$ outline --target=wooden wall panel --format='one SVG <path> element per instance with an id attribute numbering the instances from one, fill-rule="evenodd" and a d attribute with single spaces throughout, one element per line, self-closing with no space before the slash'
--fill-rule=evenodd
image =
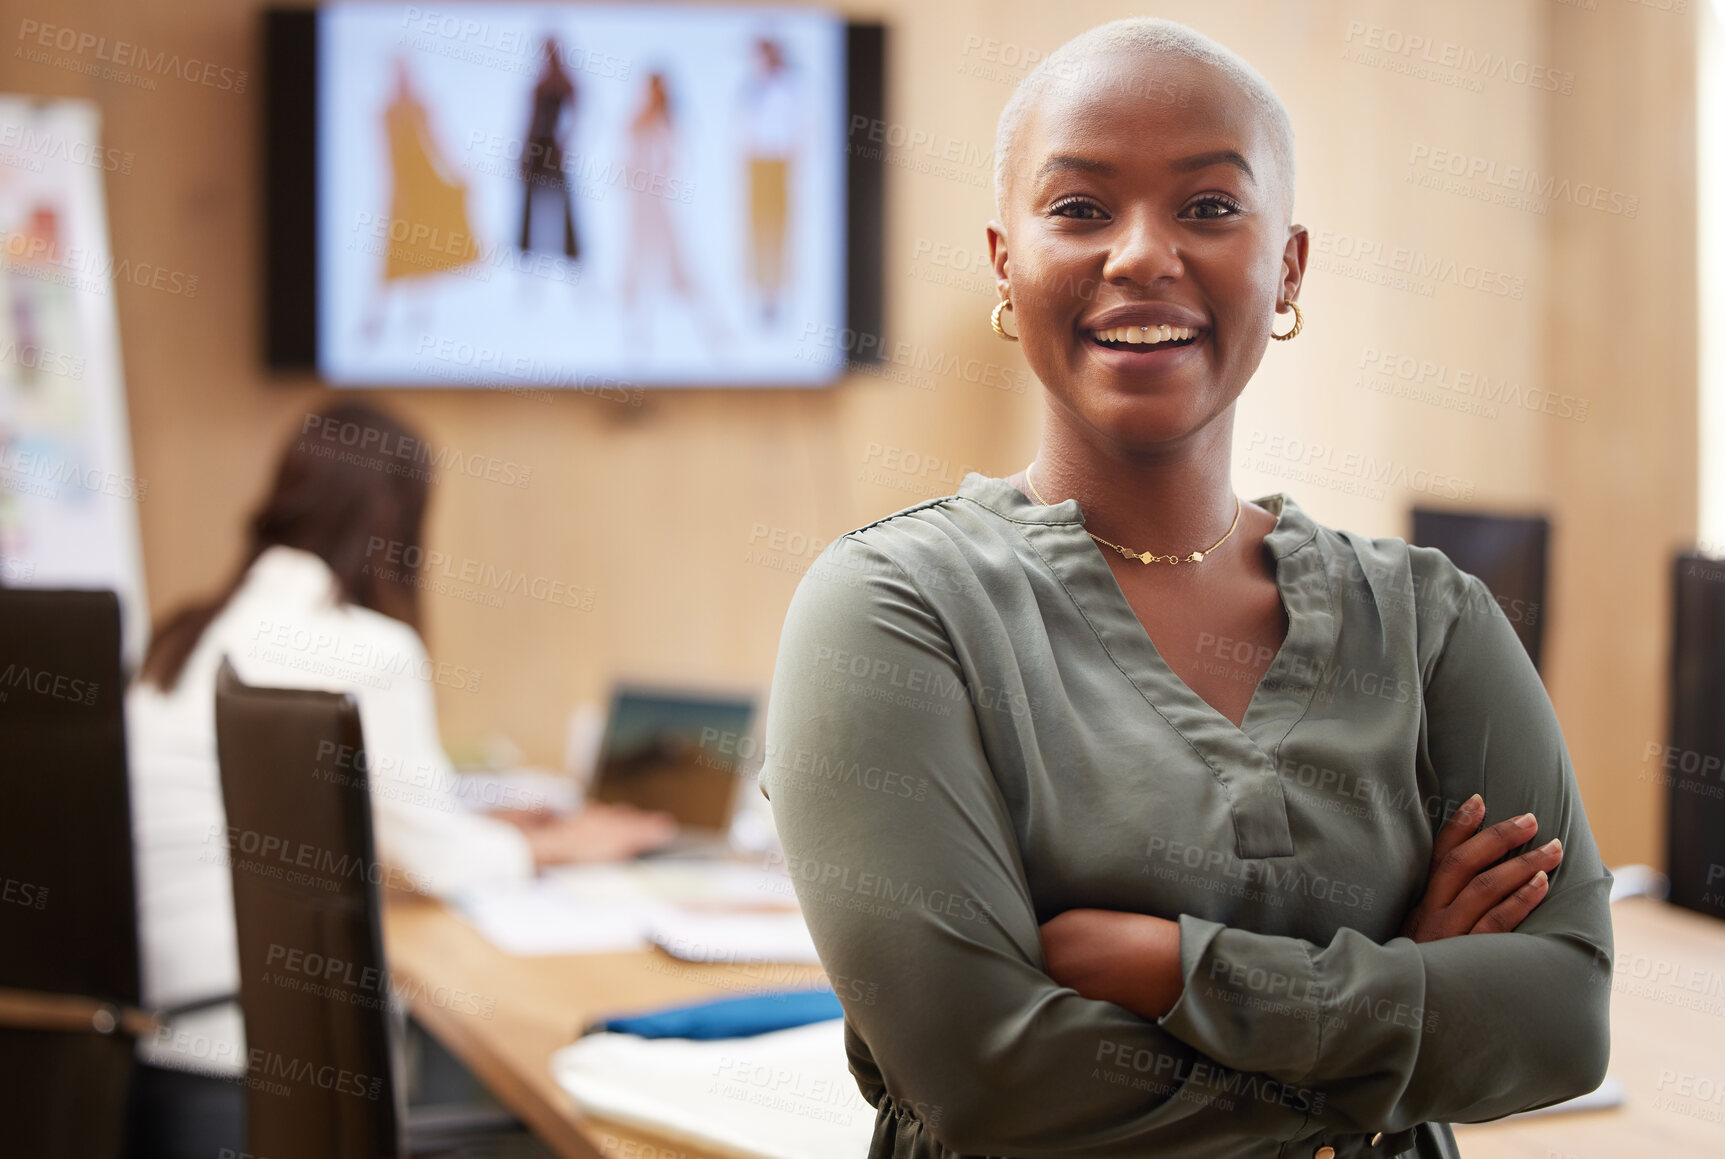
<path id="1" fill-rule="evenodd" d="M 1186 0 L 1156 7 L 1229 43 L 1272 79 L 1295 118 L 1300 179 L 1297 213 L 1326 249 L 1302 296 L 1308 323 L 1299 341 L 1272 346 L 1236 417 L 1238 485 L 1246 496 L 1287 489 L 1321 520 L 1369 534 L 1405 534 L 1413 502 L 1550 513 L 1557 522 L 1548 676 L 1609 862 L 1658 858 L 1660 794 L 1638 774 L 1645 744 L 1664 735 L 1665 553 L 1693 535 L 1696 505 L 1693 127 L 1695 8 L 1682 15 L 1641 4 L 1475 0 L 1455 5 Z M 502 731 L 542 763 L 560 759 L 566 713 L 619 676 L 765 688 L 784 608 L 815 542 L 957 485 L 965 469 L 1010 474 L 1034 454 L 1040 397 L 916 371 L 905 376 L 855 375 L 834 391 L 649 392 L 640 408 L 577 394 L 538 399 L 476 392 L 379 392 L 437 443 L 532 466 L 527 488 L 453 476 L 435 485 L 431 543 L 448 556 L 593 588 L 591 611 L 511 596 L 498 608 L 453 594 L 428 598 L 432 654 L 483 673 L 477 692 L 439 691 L 446 740 Z M 3 53 L 5 89 L 93 97 L 103 108 L 109 145 L 135 154 L 131 173 L 108 175 L 114 252 L 198 276 L 196 297 L 122 286 L 117 290 L 138 475 L 150 481 L 141 516 L 150 595 L 157 615 L 217 584 L 236 562 L 243 518 L 263 488 L 274 449 L 328 393 L 310 380 L 270 378 L 258 357 L 257 0 L 0 0 L 0 28 L 35 20 L 200 56 L 251 76 L 246 94 L 169 79 L 147 91 Z M 889 119 L 987 158 L 996 118 L 1027 55 L 1142 5 L 1093 0 L 1057 6 L 1018 0 L 882 0 L 841 6 L 891 24 Z M 1015 350 L 991 336 L 983 225 L 993 213 L 988 164 L 959 164 L 948 176 L 889 166 L 886 247 L 888 337 L 938 360 L 953 355 L 1024 373 Z M 1639 199 L 1634 217 L 1575 203 L 1578 182 Z M 1455 386 L 1465 372 L 1518 392 L 1493 411 Z M 1386 354 L 1446 368 L 1422 385 L 1373 368 Z M 1444 57 L 1502 58 L 1502 75 L 1441 76 Z M 1377 483 L 1337 466 L 1352 451 L 1392 470 Z M 1571 396 L 1567 418 L 1524 405 L 1535 391 Z M 1431 264 L 1433 274 L 1386 285 L 1385 262 Z M 1324 447 L 1317 469 L 1293 476 L 1292 444 Z M 1458 178 L 1427 166 L 1439 155 L 1493 168 Z"/>

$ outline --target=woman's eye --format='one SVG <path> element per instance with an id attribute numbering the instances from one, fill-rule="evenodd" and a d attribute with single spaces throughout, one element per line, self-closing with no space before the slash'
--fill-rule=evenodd
<path id="1" fill-rule="evenodd" d="M 1106 216 L 1101 207 L 1092 202 L 1080 199 L 1074 199 L 1056 203 L 1050 210 L 1051 214 L 1083 220 L 1097 220 Z"/>
<path id="2" fill-rule="evenodd" d="M 1219 196 L 1213 196 L 1192 203 L 1188 208 L 1189 215 L 1200 220 L 1215 220 L 1242 212 L 1240 205 L 1231 199 Z"/>

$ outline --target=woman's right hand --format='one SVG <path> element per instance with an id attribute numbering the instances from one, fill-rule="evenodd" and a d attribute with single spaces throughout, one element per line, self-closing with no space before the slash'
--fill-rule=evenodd
<path id="1" fill-rule="evenodd" d="M 578 863 L 590 864 L 626 860 L 665 844 L 677 835 L 677 824 L 669 812 L 641 810 L 628 805 L 589 802 L 579 812 L 523 830 L 538 866 Z"/>
<path id="2" fill-rule="evenodd" d="M 1563 852 L 1558 839 L 1498 864 L 1508 851 L 1527 842 L 1537 831 L 1537 821 L 1531 813 L 1500 822 L 1483 831 L 1475 833 L 1484 815 L 1484 802 L 1477 793 L 1456 810 L 1435 839 L 1426 891 L 1406 920 L 1400 934 L 1420 943 L 1473 933 L 1512 932 L 1547 895 L 1549 874 L 1562 861 Z"/>

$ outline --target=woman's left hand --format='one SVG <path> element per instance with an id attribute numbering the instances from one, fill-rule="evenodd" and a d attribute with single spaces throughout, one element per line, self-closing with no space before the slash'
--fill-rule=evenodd
<path id="1" fill-rule="evenodd" d="M 1158 1018 L 1170 1011 L 1183 991 L 1179 922 L 1142 914 L 1098 909 L 1075 909 L 1061 913 L 1040 926 L 1047 972 L 1053 980 L 1091 999 L 1111 1002 L 1147 1018 Z"/>

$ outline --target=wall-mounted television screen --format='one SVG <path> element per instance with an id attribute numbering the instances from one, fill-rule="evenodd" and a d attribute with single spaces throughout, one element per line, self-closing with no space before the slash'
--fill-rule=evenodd
<path id="1" fill-rule="evenodd" d="M 878 322 L 878 229 L 878 188 L 847 149 L 847 124 L 859 105 L 879 106 L 880 29 L 850 27 L 835 13 L 817 8 L 601 4 L 461 4 L 433 7 L 336 2 L 311 11 L 273 12 L 268 16 L 267 323 L 270 364 L 313 367 L 335 386 L 582 387 L 604 384 L 793 386 L 828 384 L 844 371 L 841 343 L 810 340 Z"/>

